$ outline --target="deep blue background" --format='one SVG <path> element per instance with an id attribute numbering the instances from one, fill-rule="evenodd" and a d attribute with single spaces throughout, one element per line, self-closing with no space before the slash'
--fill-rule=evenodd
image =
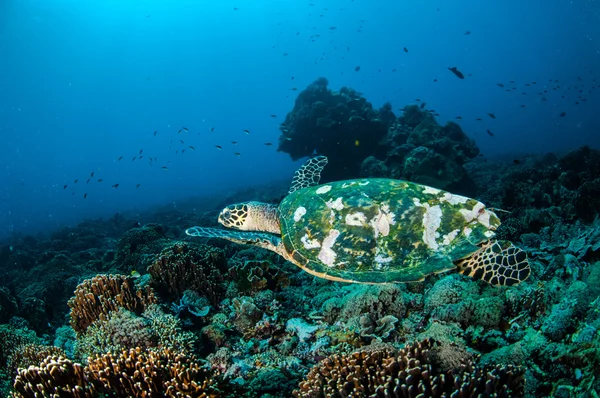
<path id="1" fill-rule="evenodd" d="M 83 219 L 173 202 L 192 195 L 209 195 L 235 188 L 289 178 L 298 164 L 275 150 L 281 121 L 292 107 L 297 93 L 321 75 L 329 79 L 332 90 L 347 85 L 360 91 L 377 107 L 390 100 L 396 110 L 420 98 L 440 114 L 440 123 L 462 116 L 462 129 L 475 140 L 486 156 L 531 152 L 562 151 L 584 144 L 600 144 L 599 89 L 589 94 L 600 67 L 600 6 L 597 2 L 546 0 L 469 1 L 329 0 L 148 1 L 98 0 L 5 0 L 0 3 L 0 185 L 0 237 L 14 231 L 31 232 L 70 224 Z M 514 80 L 519 91 L 507 93 L 495 84 Z M 453 65 L 469 76 L 461 81 L 446 69 Z M 130 161 L 143 148 L 143 160 Z M 536 93 L 548 89 L 546 102 Z M 578 94 L 588 101 L 575 106 Z M 96 174 L 89 184 L 84 183 L 92 171 Z M 147 157 L 159 157 L 151 167 Z M 486 134 L 486 128 L 496 133 L 493 139 Z M 190 132 L 177 134 L 184 125 Z M 174 151 L 188 148 L 183 155 Z"/>

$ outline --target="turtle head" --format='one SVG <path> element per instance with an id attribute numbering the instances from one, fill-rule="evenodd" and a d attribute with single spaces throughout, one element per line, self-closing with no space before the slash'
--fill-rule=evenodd
<path id="1" fill-rule="evenodd" d="M 230 205 L 224 208 L 220 213 L 217 221 L 225 227 L 245 231 L 262 231 L 280 234 L 279 221 L 277 211 L 277 206 L 269 204 L 251 201 Z"/>
<path id="2" fill-rule="evenodd" d="M 248 203 L 241 203 L 237 204 L 233 204 L 226 207 L 221 211 L 218 217 L 218 222 L 224 226 L 230 228 L 241 230 L 252 230 L 248 227 L 250 223 L 249 220 L 249 215 L 250 215 Z"/>

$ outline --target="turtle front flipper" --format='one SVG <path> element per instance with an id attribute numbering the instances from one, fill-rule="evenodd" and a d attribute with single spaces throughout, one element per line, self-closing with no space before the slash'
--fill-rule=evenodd
<path id="1" fill-rule="evenodd" d="M 494 285 L 509 286 L 520 283 L 527 279 L 531 271 L 526 253 L 507 241 L 490 241 L 485 244 L 469 258 L 463 259 L 457 262 L 458 272 L 476 279 L 480 279 Z"/>
<path id="2" fill-rule="evenodd" d="M 231 231 L 213 228 L 196 227 L 198 226 L 187 229 L 185 231 L 187 235 L 195 237 L 214 238 L 219 238 L 224 239 L 241 244 L 246 244 L 255 246 L 270 250 L 285 257 L 284 248 L 280 237 L 268 233 L 252 232 L 241 232 Z"/>
<path id="3" fill-rule="evenodd" d="M 329 160 L 324 156 L 317 156 L 307 160 L 295 173 L 292 182 L 288 195 L 300 189 L 318 185 L 321 177 L 320 173 L 327 164 Z"/>

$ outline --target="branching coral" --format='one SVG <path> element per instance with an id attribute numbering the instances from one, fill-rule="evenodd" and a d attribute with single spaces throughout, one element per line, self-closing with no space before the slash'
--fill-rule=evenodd
<path id="1" fill-rule="evenodd" d="M 96 397 L 103 393 L 107 396 L 156 398 L 163 397 L 194 397 L 205 398 L 218 396 L 209 373 L 201 368 L 194 357 L 166 349 L 160 349 L 144 351 L 139 347 L 116 355 L 106 354 L 92 358 L 85 368 L 62 357 L 47 357 L 38 368 L 33 366 L 21 370 L 15 380 L 15 396 L 25 398 L 43 396 L 86 398 Z"/>
<path id="2" fill-rule="evenodd" d="M 28 344 L 17 347 L 9 357 L 7 367 L 11 375 L 16 374 L 17 370 L 21 368 L 27 368 L 34 365 L 39 365 L 42 361 L 48 357 L 59 356 L 66 356 L 63 350 L 57 347 L 51 346 L 47 346 L 36 344 Z"/>
<path id="3" fill-rule="evenodd" d="M 218 396 L 211 389 L 212 381 L 207 372 L 200 367 L 194 357 L 186 355 L 166 349 L 143 351 L 138 348 L 123 352 L 117 356 L 107 354 L 91 359 L 85 371 L 94 382 L 100 391 L 122 397 L 211 397 Z"/>
<path id="4" fill-rule="evenodd" d="M 71 325 L 76 332 L 81 333 L 85 331 L 89 325 L 98 320 L 107 320 L 108 314 L 121 308 L 140 314 L 149 305 L 158 301 L 150 287 L 139 289 L 135 287 L 133 278 L 121 275 L 99 275 L 91 279 L 86 280 L 77 286 L 74 297 L 69 300 L 68 304 L 70 308 Z"/>
<path id="5" fill-rule="evenodd" d="M 175 300 L 181 297 L 186 290 L 191 290 L 207 297 L 212 305 L 216 306 L 221 299 L 224 293 L 223 275 L 226 271 L 226 265 L 224 253 L 221 249 L 205 245 L 189 245 L 185 243 L 176 243 L 162 251 L 156 260 L 148 269 L 152 279 L 152 283 L 166 299 Z"/>
<path id="6" fill-rule="evenodd" d="M 14 382 L 15 397 L 24 398 L 51 397 L 60 397 L 91 398 L 95 396 L 93 387 L 90 383 L 86 374 L 82 366 L 63 357 L 48 357 L 42 361 L 39 366 L 31 366 L 27 369 L 21 369 Z"/>
<path id="7" fill-rule="evenodd" d="M 295 397 L 346 397 L 353 396 L 390 397 L 418 397 L 427 396 L 432 397 L 455 396 L 478 396 L 483 393 L 487 396 L 510 397 L 522 395 L 524 378 L 522 369 L 508 365 L 489 368 L 480 368 L 471 363 L 463 363 L 460 369 L 442 372 L 432 365 L 429 351 L 435 343 L 429 339 L 406 346 L 397 352 L 388 346 L 376 346 L 370 349 L 365 349 L 346 355 L 334 355 L 322 361 L 312 369 L 294 393 Z"/>

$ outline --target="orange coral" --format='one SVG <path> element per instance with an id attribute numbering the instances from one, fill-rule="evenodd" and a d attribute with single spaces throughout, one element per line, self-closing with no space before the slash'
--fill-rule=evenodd
<path id="1" fill-rule="evenodd" d="M 82 366 L 63 357 L 48 357 L 38 366 L 31 366 L 27 369 L 20 369 L 14 383 L 15 397 L 24 398 L 55 397 L 91 398 L 95 396 L 92 385 L 90 384 Z"/>
<path id="2" fill-rule="evenodd" d="M 136 348 L 114 356 L 110 353 L 90 358 L 89 363 L 85 368 L 62 357 L 49 357 L 39 366 L 20 370 L 14 385 L 15 397 L 20 398 L 55 396 L 81 398 L 97 397 L 103 394 L 110 396 L 142 398 L 176 397 L 207 398 L 218 397 L 218 393 L 208 372 L 199 366 L 195 357 L 165 349 L 153 349 L 146 351 Z"/>
<path id="3" fill-rule="evenodd" d="M 325 359 L 311 369 L 305 379 L 294 392 L 294 396 L 303 398 L 364 396 L 375 397 L 421 397 L 464 396 L 476 396 L 492 394 L 497 397 L 514 397 L 523 395 L 523 369 L 509 365 L 492 368 L 480 368 L 471 363 L 463 363 L 459 369 L 441 372 L 430 363 L 430 349 L 436 344 L 431 340 L 411 344 L 398 351 L 388 346 L 381 346 L 368 349 L 362 349 L 353 353 L 344 355 L 334 355 Z"/>
<path id="4" fill-rule="evenodd" d="M 149 286 L 142 289 L 135 289 L 134 278 L 122 275 L 98 275 L 91 279 L 87 279 L 77 286 L 74 297 L 69 300 L 68 304 L 70 308 L 71 325 L 77 333 L 83 333 L 89 325 L 98 320 L 107 320 L 107 315 L 112 311 L 116 311 L 120 308 L 124 308 L 137 314 L 141 314 L 148 305 L 158 303 L 158 300 Z"/>

